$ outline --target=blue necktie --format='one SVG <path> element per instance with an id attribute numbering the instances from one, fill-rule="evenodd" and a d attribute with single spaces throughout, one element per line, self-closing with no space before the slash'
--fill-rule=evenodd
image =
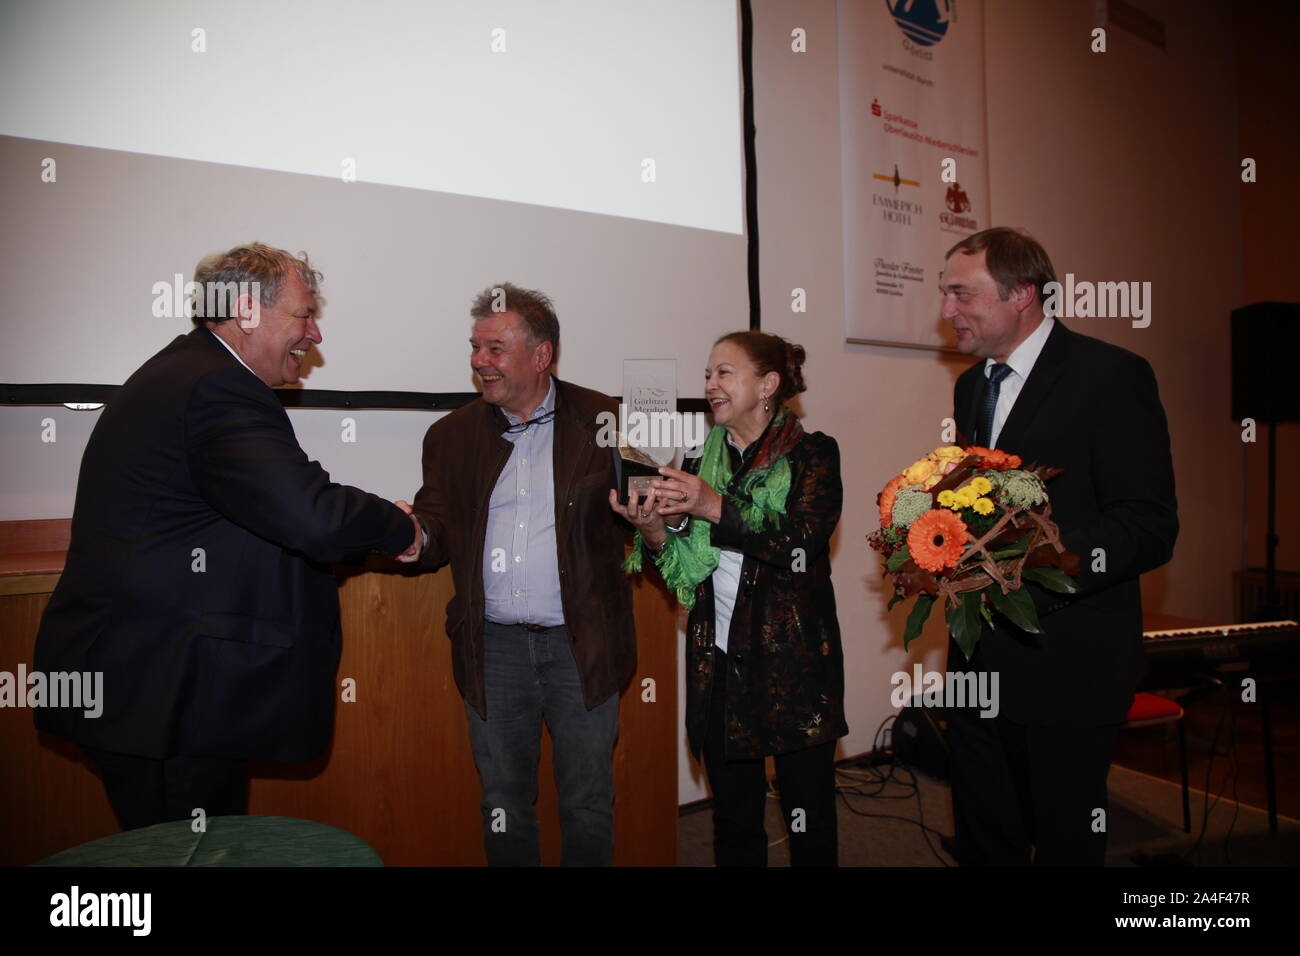
<path id="1" fill-rule="evenodd" d="M 1001 382 L 1012 372 L 1012 368 L 1007 364 L 994 364 L 987 377 L 987 383 L 979 423 L 977 442 L 986 442 L 989 448 L 993 448 L 992 435 L 994 414 L 999 395 Z"/>

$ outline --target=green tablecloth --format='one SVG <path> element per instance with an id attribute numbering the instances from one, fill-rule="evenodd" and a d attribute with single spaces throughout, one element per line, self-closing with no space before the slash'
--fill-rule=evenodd
<path id="1" fill-rule="evenodd" d="M 342 866 L 383 866 L 381 858 L 367 843 L 345 831 L 312 821 L 281 817 L 251 816 L 209 817 L 205 832 L 193 832 L 191 821 L 181 820 L 115 834 L 60 852 L 32 865 L 37 866 L 76 867 L 185 866 L 298 866 L 319 867 Z"/>

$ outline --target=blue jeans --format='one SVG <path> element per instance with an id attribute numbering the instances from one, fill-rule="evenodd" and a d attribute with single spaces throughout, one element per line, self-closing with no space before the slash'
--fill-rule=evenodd
<path id="1" fill-rule="evenodd" d="M 562 834 L 561 865 L 609 866 L 612 861 L 613 829 L 613 793 L 612 750 L 617 737 L 619 697 L 615 694 L 589 712 L 586 708 L 568 631 L 561 625 L 538 633 L 485 621 L 484 666 L 487 720 L 466 705 L 470 740 L 483 789 L 483 832 L 487 859 L 491 866 L 537 866 L 540 858 L 535 808 L 542 719 L 550 730 Z"/>

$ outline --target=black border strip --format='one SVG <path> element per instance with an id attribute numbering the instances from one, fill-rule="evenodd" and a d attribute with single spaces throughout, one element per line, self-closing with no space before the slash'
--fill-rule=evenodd
<path id="1" fill-rule="evenodd" d="M 374 390 L 362 391 L 288 388 L 274 390 L 285 408 L 392 409 L 417 409 L 443 411 L 460 407 L 475 399 L 479 393 L 430 393 Z M 121 386 L 100 384 L 57 384 L 0 384 L 0 404 L 15 405 L 61 405 L 67 403 L 109 403 Z"/>
<path id="2" fill-rule="evenodd" d="M 754 121 L 753 44 L 753 22 L 751 0 L 740 0 L 741 26 L 741 49 L 743 100 L 743 121 L 746 205 L 747 269 L 749 300 L 749 326 L 751 330 L 761 330 L 761 299 L 759 281 L 759 238 L 756 145 L 756 130 Z"/>
<path id="3" fill-rule="evenodd" d="M 477 392 L 445 393 L 431 393 L 388 391 L 351 391 L 312 389 L 274 389 L 284 408 L 365 409 L 410 409 L 432 411 L 449 411 L 464 406 L 479 396 Z M 0 384 L 0 405 L 25 406 L 54 406 L 69 403 L 109 403 L 121 387 L 117 385 L 57 384 Z M 704 398 L 678 398 L 678 411 L 684 413 L 709 412 L 709 405 Z"/>

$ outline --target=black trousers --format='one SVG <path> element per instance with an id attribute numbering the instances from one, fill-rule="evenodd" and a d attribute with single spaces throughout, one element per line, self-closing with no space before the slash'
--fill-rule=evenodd
<path id="1" fill-rule="evenodd" d="M 950 708 L 947 712 L 951 754 L 952 792 L 957 850 L 960 865 L 1051 865 L 1102 866 L 1105 860 L 1108 799 L 1106 782 L 1118 726 L 1067 728 L 1019 724 L 1002 717 L 982 718 L 975 708 Z"/>
<path id="2" fill-rule="evenodd" d="M 98 765 L 110 802 L 122 828 L 128 830 L 181 819 L 193 819 L 193 810 L 201 808 L 207 817 L 241 814 L 247 813 L 249 775 L 247 760 L 180 756 L 162 759 L 110 752 L 83 746 L 82 750 Z"/>
<path id="3" fill-rule="evenodd" d="M 713 798 L 714 847 L 716 866 L 767 866 L 767 836 L 763 822 L 768 794 L 764 759 L 727 760 L 725 756 L 725 679 L 728 658 L 723 652 L 715 650 L 715 671 L 703 751 L 704 761 Z M 790 837 L 791 866 L 837 866 L 838 858 L 834 763 L 835 740 L 774 757 L 782 813 Z"/>

